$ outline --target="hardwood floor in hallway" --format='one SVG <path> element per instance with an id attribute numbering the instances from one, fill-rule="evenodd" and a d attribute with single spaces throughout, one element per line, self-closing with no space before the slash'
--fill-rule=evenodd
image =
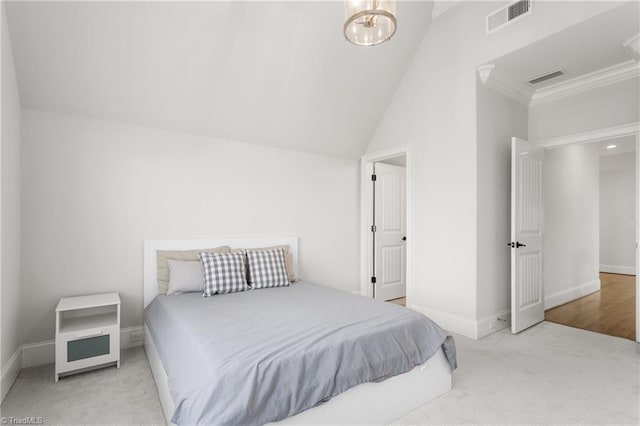
<path id="1" fill-rule="evenodd" d="M 402 297 L 402 298 L 393 299 L 388 301 L 390 303 L 398 304 L 399 305 L 406 306 L 406 297 Z"/>
<path id="2" fill-rule="evenodd" d="M 600 291 L 546 311 L 545 320 L 556 323 L 609 335 L 635 340 L 635 318 L 636 305 L 635 276 L 605 273 L 600 273 L 601 287 Z"/>

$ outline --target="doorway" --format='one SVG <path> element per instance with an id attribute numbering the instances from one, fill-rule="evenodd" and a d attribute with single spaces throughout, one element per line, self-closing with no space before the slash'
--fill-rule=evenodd
<path id="1" fill-rule="evenodd" d="M 550 240 L 546 246 L 550 272 L 547 285 L 554 286 L 546 298 L 545 320 L 609 335 L 635 340 L 636 334 L 636 297 L 635 293 L 636 277 L 636 195 L 637 191 L 636 142 L 633 135 L 585 144 L 563 147 L 549 152 L 547 164 L 553 174 L 561 166 L 564 176 L 555 176 L 556 180 L 574 180 L 582 184 L 568 192 L 564 182 L 558 182 L 549 189 L 551 196 L 544 208 L 549 210 L 551 228 L 562 226 L 563 230 L 557 230 L 549 236 Z M 574 242 L 568 248 L 561 240 Z M 575 235 L 556 235 L 572 231 Z M 566 285 L 572 278 L 575 283 Z M 553 192 L 559 196 L 554 199 Z"/>
<path id="2" fill-rule="evenodd" d="M 544 179 L 540 178 L 541 173 L 536 174 L 539 185 L 513 185 L 512 216 L 530 218 L 532 207 L 543 208 L 544 228 L 543 249 L 538 252 L 541 262 L 535 263 L 537 274 L 522 274 L 528 281 L 512 273 L 512 309 L 516 311 L 529 306 L 519 298 L 513 299 L 520 289 L 528 290 L 528 282 L 545 283 L 534 298 L 538 303 L 543 299 L 548 320 L 556 319 L 564 324 L 599 332 L 607 329 L 612 334 L 640 341 L 640 299 L 640 283 L 634 274 L 638 259 L 637 242 L 639 238 L 638 178 L 640 123 L 595 130 L 540 142 L 535 149 L 545 149 L 544 168 L 540 162 L 539 171 L 545 170 Z M 617 205 L 613 206 L 607 197 L 603 208 L 620 211 L 625 219 L 614 218 L 613 222 L 623 222 L 622 230 L 615 231 L 625 238 L 614 243 L 616 250 L 624 246 L 626 255 L 614 257 L 627 265 L 608 265 L 602 262 L 613 257 L 600 258 L 599 220 L 600 204 L 600 152 L 622 144 L 628 144 L 628 150 L 621 158 L 632 166 L 632 172 L 626 171 L 625 186 L 629 187 L 624 202 L 620 201 L 622 194 L 614 194 Z M 545 319 L 544 310 L 537 310 L 535 317 L 521 328 L 513 329 L 515 333 Z M 515 177 L 523 173 L 523 161 L 511 160 Z M 541 203 L 518 203 L 519 199 L 533 198 L 533 194 Z M 551 310 L 562 305 L 572 313 L 560 315 L 561 309 Z M 514 258 L 513 251 L 527 244 L 512 244 L 512 266 Z M 622 184 L 617 177 L 613 183 L 617 191 Z M 531 190 L 536 187 L 545 188 L 541 193 Z M 514 148 L 519 141 L 526 147 L 527 142 L 514 140 Z M 621 271 L 630 275 L 626 280 Z M 629 265 L 629 258 L 633 258 L 633 264 Z M 592 313 L 587 313 L 586 305 Z M 539 233 L 542 238 L 542 226 Z"/>
<path id="3" fill-rule="evenodd" d="M 409 237 L 410 223 L 410 183 L 409 179 L 410 161 L 408 149 L 404 148 L 399 150 L 368 154 L 362 158 L 361 225 L 362 236 L 361 245 L 362 249 L 361 266 L 361 294 L 379 300 L 410 307 L 411 279 L 411 242 Z"/>

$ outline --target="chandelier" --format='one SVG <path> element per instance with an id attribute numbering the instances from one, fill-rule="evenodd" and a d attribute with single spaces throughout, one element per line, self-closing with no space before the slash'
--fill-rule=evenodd
<path id="1" fill-rule="evenodd" d="M 344 34 L 346 39 L 354 44 L 362 46 L 371 46 L 379 44 L 388 40 L 394 35 L 397 26 L 395 0 L 345 0 L 345 9 L 346 17 L 344 25 Z"/>

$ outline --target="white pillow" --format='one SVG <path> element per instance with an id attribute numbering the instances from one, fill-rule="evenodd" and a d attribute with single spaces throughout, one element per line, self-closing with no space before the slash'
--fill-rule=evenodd
<path id="1" fill-rule="evenodd" d="M 200 261 L 184 261 L 169 259 L 167 261 L 169 269 L 169 278 L 167 295 L 179 294 L 189 292 L 202 292 L 204 287 L 203 274 L 201 263 Z"/>

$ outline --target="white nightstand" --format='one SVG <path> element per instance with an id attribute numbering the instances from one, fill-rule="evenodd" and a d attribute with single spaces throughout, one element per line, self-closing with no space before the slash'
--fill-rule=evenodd
<path id="1" fill-rule="evenodd" d="M 106 293 L 93 295 L 63 298 L 59 302 L 56 308 L 55 365 L 55 381 L 57 382 L 61 374 L 68 373 L 75 373 L 100 366 L 104 366 L 115 363 L 119 369 L 120 363 L 120 299 L 118 293 Z"/>

